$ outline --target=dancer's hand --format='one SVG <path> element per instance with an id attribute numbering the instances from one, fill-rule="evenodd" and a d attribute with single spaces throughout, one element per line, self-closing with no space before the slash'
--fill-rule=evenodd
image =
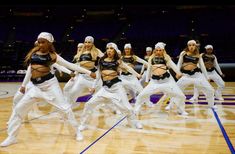
<path id="1" fill-rule="evenodd" d="M 76 77 L 75 76 L 75 75 L 72 71 L 70 74 L 71 79 L 72 78 Z"/>
<path id="2" fill-rule="evenodd" d="M 96 73 L 92 72 L 91 71 L 90 77 L 91 77 L 95 79 L 96 77 Z"/>
<path id="3" fill-rule="evenodd" d="M 92 95 L 95 91 L 95 88 L 89 88 L 89 91 Z"/>
<path id="4" fill-rule="evenodd" d="M 25 87 L 23 86 L 20 87 L 20 92 L 24 94 L 25 92 Z"/>
<path id="5" fill-rule="evenodd" d="M 144 82 L 144 87 L 148 85 L 149 82 Z"/>
<path id="6" fill-rule="evenodd" d="M 225 74 L 221 74 L 221 75 L 224 79 L 225 75 Z"/>
<path id="7" fill-rule="evenodd" d="M 59 72 L 59 76 L 62 77 L 63 76 L 63 72 Z"/>
<path id="8" fill-rule="evenodd" d="M 176 78 L 179 79 L 184 75 L 181 74 L 176 74 Z"/>
<path id="9" fill-rule="evenodd" d="M 137 78 L 140 79 L 142 78 L 142 75 L 140 74 L 138 74 Z"/>

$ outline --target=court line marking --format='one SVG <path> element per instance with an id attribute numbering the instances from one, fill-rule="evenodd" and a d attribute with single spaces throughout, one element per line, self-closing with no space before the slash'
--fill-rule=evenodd
<path id="1" fill-rule="evenodd" d="M 224 128 L 222 124 L 218 115 L 214 109 L 212 109 L 214 115 L 219 126 L 221 131 L 228 146 L 232 154 L 235 154 L 235 151 L 233 146 Z"/>
<path id="2" fill-rule="evenodd" d="M 98 138 L 94 141 L 81 152 L 79 153 L 82 154 L 86 151 L 93 145 L 102 138 L 110 131 L 125 119 L 127 116 L 125 116 L 114 125 L 103 134 Z"/>

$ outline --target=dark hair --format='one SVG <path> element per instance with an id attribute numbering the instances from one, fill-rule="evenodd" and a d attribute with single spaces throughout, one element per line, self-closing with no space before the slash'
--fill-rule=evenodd
<path id="1" fill-rule="evenodd" d="M 24 65 L 27 66 L 29 65 L 32 54 L 40 50 L 40 47 L 38 46 L 33 47 L 31 50 L 30 50 L 26 56 L 24 61 Z M 54 46 L 51 42 L 49 45 L 49 50 L 48 48 L 50 55 L 52 54 L 56 54 L 56 51 Z"/>
<path id="2" fill-rule="evenodd" d="M 115 53 L 113 59 L 114 61 L 118 61 L 120 58 L 116 50 L 115 49 Z M 103 57 L 100 58 L 98 63 L 100 63 L 100 61 L 102 61 L 106 58 L 108 57 L 107 52 L 105 52 Z"/>

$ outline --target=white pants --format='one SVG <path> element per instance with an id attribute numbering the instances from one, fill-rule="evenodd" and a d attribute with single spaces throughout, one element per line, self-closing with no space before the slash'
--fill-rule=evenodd
<path id="1" fill-rule="evenodd" d="M 222 97 L 222 92 L 225 86 L 225 83 L 218 73 L 214 70 L 211 72 L 207 72 L 208 74 L 209 79 L 213 80 L 217 86 L 217 89 L 215 91 L 215 97 L 218 98 Z M 197 88 L 194 86 L 194 96 L 192 97 L 197 98 L 199 97 L 199 93 Z"/>
<path id="2" fill-rule="evenodd" d="M 206 97 L 206 98 L 208 102 L 209 107 L 215 106 L 214 105 L 214 90 L 213 88 L 203 74 L 199 72 L 197 72 L 193 75 L 184 74 L 177 82 L 178 87 L 179 86 L 182 91 L 187 87 L 192 84 L 199 90 L 203 92 Z"/>
<path id="3" fill-rule="evenodd" d="M 142 86 L 143 88 L 144 86 L 144 85 L 146 78 L 147 71 L 144 71 L 144 72 L 141 79 L 139 81 Z"/>
<path id="4" fill-rule="evenodd" d="M 20 87 L 15 94 L 13 98 L 13 103 L 12 112 L 15 112 L 14 107 L 15 109 L 15 107 L 22 98 L 23 98 L 24 94 L 20 92 Z M 28 91 L 33 85 L 31 82 L 31 81 L 26 85 L 25 90 Z M 14 119 L 14 114 L 11 114 L 11 116 L 8 121 L 9 124 L 9 120 L 10 122 L 13 117 Z M 37 107 L 37 103 L 35 103 L 32 108 L 36 108 Z"/>
<path id="5" fill-rule="evenodd" d="M 68 120 L 72 126 L 76 129 L 78 125 L 78 124 L 71 109 L 70 104 L 66 102 L 56 77 L 53 78 L 44 82 L 40 84 L 35 85 L 30 82 L 30 87 L 16 105 L 15 104 L 14 111 L 11 113 L 13 114 L 11 119 L 9 122 L 7 131 L 9 136 L 16 137 L 22 124 L 22 121 L 34 104 L 39 100 L 43 100 L 54 106 L 60 110 L 61 112 L 65 113 L 68 118 Z"/>
<path id="6" fill-rule="evenodd" d="M 127 116 L 127 120 L 130 122 L 135 122 L 136 118 L 132 107 L 128 101 L 128 99 L 125 90 L 122 85 L 121 82 L 119 82 L 115 84 L 110 88 L 109 88 L 106 86 L 101 87 L 101 88 L 85 105 L 81 118 L 81 125 L 85 125 L 91 116 L 92 112 L 97 105 L 107 103 L 111 103 L 115 105 L 121 112 L 126 114 Z"/>
<path id="7" fill-rule="evenodd" d="M 91 78 L 89 75 L 85 74 L 78 74 L 73 78 L 75 79 L 70 79 L 65 85 L 63 89 L 64 94 L 68 102 L 72 104 L 76 102 L 77 98 L 81 96 L 87 94 L 85 93 L 89 93 L 89 88 L 92 88 L 92 86 L 95 81 L 95 79 Z M 102 82 L 99 82 L 99 86 L 95 88 L 99 89 L 101 86 Z"/>
<path id="8" fill-rule="evenodd" d="M 135 76 L 131 74 L 132 75 L 121 75 L 120 78 L 122 81 L 122 83 L 128 94 L 130 94 L 132 98 L 135 98 L 143 89 L 142 85 L 141 85 L 136 76 Z"/>
<path id="9" fill-rule="evenodd" d="M 184 112 L 185 110 L 185 100 L 186 98 L 184 94 L 181 90 L 177 85 L 174 79 L 170 76 L 169 78 L 166 78 L 162 80 L 159 80 L 151 79 L 149 83 L 137 97 L 137 98 L 134 110 L 137 114 L 139 112 L 142 105 L 145 101 L 147 101 L 152 94 L 163 92 L 165 94 L 167 94 L 167 96 L 171 97 L 172 102 L 174 102 L 177 106 L 180 113 Z"/>

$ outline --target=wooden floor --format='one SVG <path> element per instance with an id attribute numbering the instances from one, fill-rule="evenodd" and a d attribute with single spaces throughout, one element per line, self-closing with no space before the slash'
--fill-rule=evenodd
<path id="1" fill-rule="evenodd" d="M 226 87 L 223 93 L 225 100 L 224 102 L 217 101 L 218 111 L 217 110 L 218 119 L 212 110 L 202 103 L 203 99 L 197 104 L 186 104 L 186 111 L 190 113 L 187 118 L 176 115 L 176 109 L 166 113 L 164 109 L 167 103 L 158 104 L 152 108 L 144 106 L 140 118 L 144 126 L 143 130 L 139 130 L 126 126 L 127 120 L 122 118 L 126 115 L 117 115 L 112 113 L 108 108 L 99 109 L 103 107 L 96 108 L 87 130 L 83 131 L 84 140 L 80 142 L 76 141 L 74 136 L 70 132 L 70 126 L 62 120 L 56 110 L 50 106 L 43 103 L 40 106 L 40 115 L 29 116 L 28 120 L 22 126 L 18 138 L 18 143 L 8 147 L 0 148 L 0 154 L 77 154 L 83 151 L 86 154 L 155 154 L 162 153 L 173 154 L 177 153 L 182 154 L 227 154 L 232 153 L 233 147 L 226 144 L 230 141 L 232 145 L 235 145 L 235 82 L 227 82 Z M 6 123 L 11 113 L 12 103 L 12 98 L 20 83 L 0 83 L 0 142 L 6 138 Z M 78 121 L 79 121 L 81 113 L 84 103 L 80 103 L 82 104 L 74 110 Z M 219 125 L 218 120 L 220 120 L 227 136 L 224 136 Z M 192 94 L 192 88 L 186 89 L 186 94 Z M 63 88 L 64 83 L 60 84 Z"/>

